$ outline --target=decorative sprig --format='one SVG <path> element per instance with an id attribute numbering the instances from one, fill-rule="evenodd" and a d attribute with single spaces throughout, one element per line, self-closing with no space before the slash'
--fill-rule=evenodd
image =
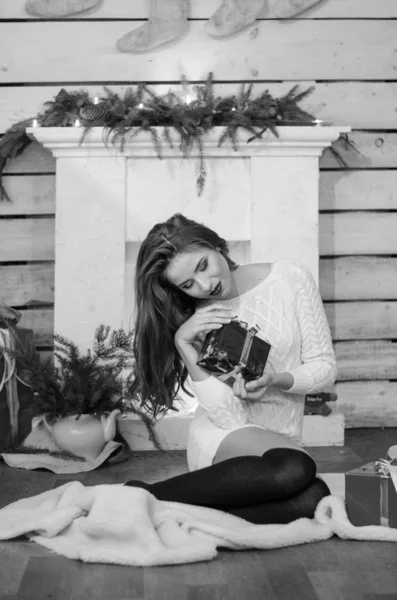
<path id="1" fill-rule="evenodd" d="M 24 150 L 31 142 L 31 140 L 26 133 L 26 128 L 30 126 L 33 121 L 30 119 L 26 119 L 17 123 L 8 129 L 0 140 L 0 201 L 6 200 L 7 201 L 11 201 L 3 185 L 2 177 L 7 161 L 21 154 Z"/>

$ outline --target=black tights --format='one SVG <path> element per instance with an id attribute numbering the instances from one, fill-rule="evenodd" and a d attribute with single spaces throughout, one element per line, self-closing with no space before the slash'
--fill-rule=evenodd
<path id="1" fill-rule="evenodd" d="M 178 502 L 214 508 L 236 515 L 256 524 L 266 524 L 287 523 L 302 517 L 313 518 L 317 504 L 325 496 L 330 495 L 330 490 L 323 480 L 316 477 L 316 465 L 313 459 L 303 451 L 289 448 L 272 448 L 260 456 L 246 456 L 234 457 L 201 469 L 183 474 L 169 479 L 151 484 L 133 480 L 129 481 L 124 485 L 143 487 L 160 500 Z"/>

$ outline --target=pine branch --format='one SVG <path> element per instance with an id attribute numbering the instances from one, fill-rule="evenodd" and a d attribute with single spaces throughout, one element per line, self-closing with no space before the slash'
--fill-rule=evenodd
<path id="1" fill-rule="evenodd" d="M 162 150 L 161 141 L 156 130 L 152 127 L 147 126 L 147 128 L 154 142 L 155 149 L 157 154 L 158 158 L 162 158 Z"/>
<path id="2" fill-rule="evenodd" d="M 249 101 L 253 88 L 253 83 L 251 82 L 248 87 L 247 91 L 245 91 L 245 84 L 242 84 L 238 93 L 237 98 L 239 108 L 244 109 Z"/>
<path id="3" fill-rule="evenodd" d="M 21 154 L 32 141 L 26 133 L 26 128 L 32 125 L 32 119 L 26 119 L 15 124 L 8 129 L 2 137 L 0 141 L 0 201 L 11 201 L 4 187 L 2 177 L 7 161 Z"/>
<path id="4" fill-rule="evenodd" d="M 198 196 L 202 196 L 201 195 L 203 191 L 207 173 L 206 170 L 204 158 L 204 147 L 203 142 L 201 137 L 197 137 L 196 142 L 198 146 L 199 152 L 199 157 L 197 166 L 196 170 L 197 170 L 196 184 Z"/>
<path id="5" fill-rule="evenodd" d="M 85 457 L 78 456 L 70 452 L 65 450 L 61 451 L 52 450 L 45 448 L 37 448 L 32 446 L 26 445 L 28 446 L 10 446 L 5 449 L 3 453 L 18 454 L 32 454 L 36 455 L 43 454 L 52 456 L 56 458 L 64 459 L 79 462 L 87 462 Z"/>
<path id="6" fill-rule="evenodd" d="M 168 126 L 165 126 L 163 130 L 163 136 L 165 140 L 171 149 L 174 148 L 173 141 L 171 136 L 170 129 Z"/>

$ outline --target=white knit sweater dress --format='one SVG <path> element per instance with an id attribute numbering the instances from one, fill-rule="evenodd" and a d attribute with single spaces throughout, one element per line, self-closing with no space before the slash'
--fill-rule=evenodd
<path id="1" fill-rule="evenodd" d="M 250 425 L 255 425 L 282 434 L 301 445 L 305 394 L 319 391 L 334 383 L 336 376 L 336 362 L 329 327 L 318 288 L 309 270 L 300 261 L 282 260 L 274 263 L 268 277 L 248 292 L 229 300 L 208 300 L 205 304 L 217 303 L 233 309 L 239 320 L 247 322 L 249 327 L 256 325 L 261 329 L 257 335 L 272 345 L 264 372 L 275 373 L 288 372 L 293 376 L 294 384 L 287 392 L 272 387 L 268 387 L 261 402 L 252 403 L 241 400 L 233 394 L 232 389 L 212 375 L 202 383 L 188 380 L 199 402 L 189 430 L 187 457 L 189 469 L 194 470 L 210 465 L 222 440 L 232 431 Z"/>

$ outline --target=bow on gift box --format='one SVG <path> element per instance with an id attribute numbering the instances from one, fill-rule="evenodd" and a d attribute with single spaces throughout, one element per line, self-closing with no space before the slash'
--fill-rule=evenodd
<path id="1" fill-rule="evenodd" d="M 397 466 L 392 464 L 397 459 L 386 460 L 388 459 L 380 459 L 377 461 L 375 461 L 375 467 L 376 471 L 386 476 L 390 476 L 393 482 L 395 488 L 397 493 Z"/>
<path id="2" fill-rule="evenodd" d="M 256 335 L 260 328 L 256 326 L 250 327 L 246 322 L 233 320 L 219 329 L 210 331 L 206 336 L 196 364 L 202 367 L 211 373 L 215 374 L 217 378 L 233 388 L 238 372 L 242 375 L 245 381 L 250 381 L 256 379 L 262 375 L 268 356 L 271 345 Z"/>
<path id="3" fill-rule="evenodd" d="M 391 464 L 396 461 L 396 457 L 389 460 L 382 458 L 375 462 L 375 471 L 381 474 L 380 483 L 380 509 L 381 525 L 389 526 L 389 502 L 388 483 L 389 475 L 396 491 L 397 494 L 397 466 Z M 390 448 L 388 454 L 390 457 Z"/>

